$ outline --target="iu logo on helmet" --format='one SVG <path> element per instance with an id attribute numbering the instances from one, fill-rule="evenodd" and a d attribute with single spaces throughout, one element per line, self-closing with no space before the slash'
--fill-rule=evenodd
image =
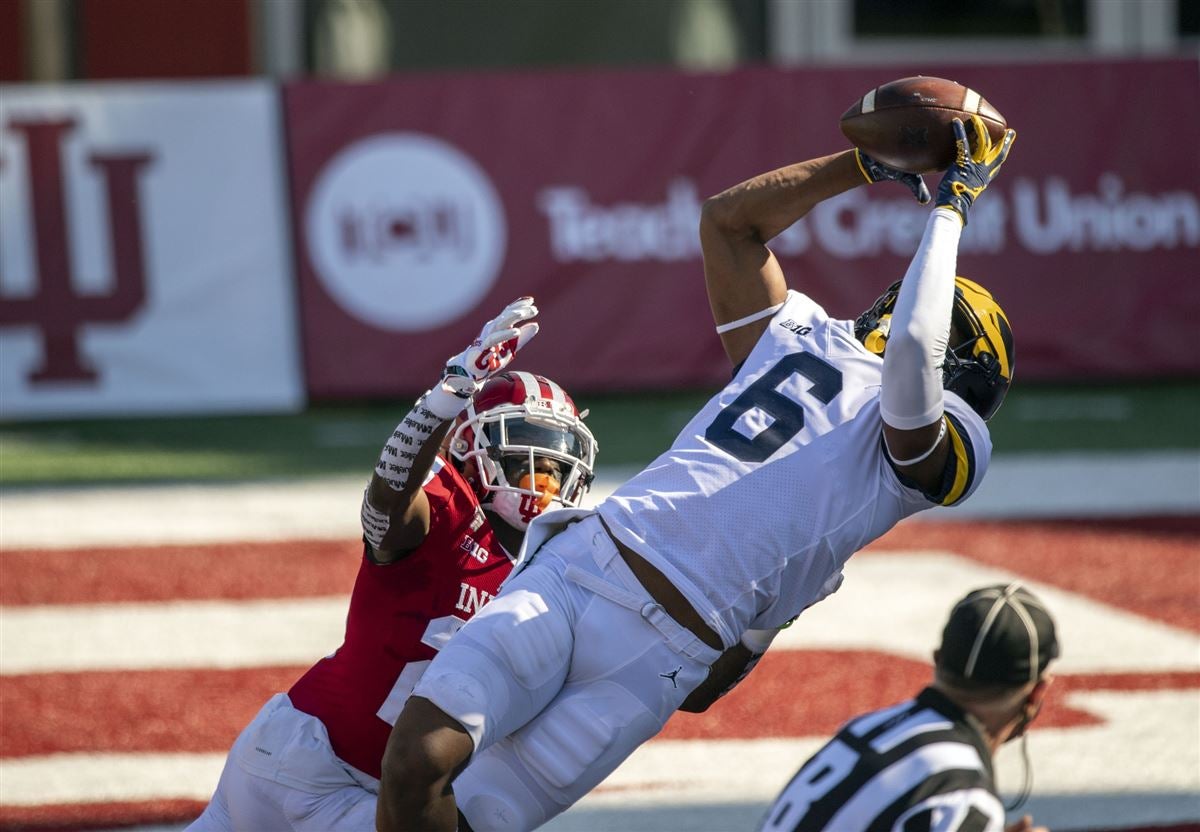
<path id="1" fill-rule="evenodd" d="M 138 203 L 137 175 L 151 160 L 149 153 L 112 154 L 90 153 L 87 161 L 104 181 L 113 272 L 112 289 L 105 295 L 77 294 L 71 263 L 62 150 L 64 139 L 77 125 L 74 117 L 48 120 L 13 118 L 4 127 L 25 137 L 31 225 L 35 246 L 36 290 L 30 297 L 0 297 L 0 326 L 31 325 L 40 329 L 44 346 L 44 362 L 28 376 L 31 383 L 94 382 L 98 375 L 80 352 L 78 340 L 80 326 L 91 323 L 114 323 L 128 320 L 145 302 L 144 255 Z M 0 171 L 6 161 L 0 158 Z"/>
<path id="2" fill-rule="evenodd" d="M 526 522 L 530 522 L 542 512 L 544 508 L 544 498 L 530 495 L 522 495 L 519 505 L 519 512 L 521 516 Z"/>

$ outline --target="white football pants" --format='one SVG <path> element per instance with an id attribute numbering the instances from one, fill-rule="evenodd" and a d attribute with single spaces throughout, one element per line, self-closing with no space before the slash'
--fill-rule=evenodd
<path id="1" fill-rule="evenodd" d="M 269 700 L 238 738 L 230 752 L 212 800 L 200 818 L 185 829 L 190 832 L 374 832 L 378 781 L 338 759 L 331 747 L 325 727 L 319 720 L 294 708 L 286 694 L 280 693 Z"/>
<path id="2" fill-rule="evenodd" d="M 453 783 L 458 806 L 476 832 L 530 830 L 550 820 L 595 787 L 641 744 L 657 734 L 689 693 L 702 682 L 719 654 L 664 613 L 635 578 L 595 514 L 548 540 L 528 566 L 511 578 L 504 590 L 463 627 L 431 663 L 412 695 L 426 697 L 469 730 L 476 749 L 469 766 Z"/>

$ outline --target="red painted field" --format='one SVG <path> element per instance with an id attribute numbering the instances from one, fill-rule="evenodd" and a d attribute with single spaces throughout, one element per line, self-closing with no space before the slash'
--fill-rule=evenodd
<path id="1" fill-rule="evenodd" d="M 1013 575 L 1029 581 L 1059 615 L 1064 654 L 1051 700 L 1034 733 L 1035 794 L 1080 807 L 1078 826 L 1068 817 L 1058 828 L 1101 828 L 1085 809 L 1090 802 L 1121 801 L 1139 820 L 1113 828 L 1199 828 L 1185 810 L 1200 781 L 1200 711 L 1200 518 L 1135 521 L 907 523 L 850 561 L 845 589 L 801 618 L 741 687 L 704 715 L 679 715 L 580 807 L 600 811 L 614 799 L 650 806 L 708 799 L 764 803 L 823 738 L 851 714 L 908 696 L 925 684 L 934 633 L 907 620 L 905 610 L 928 606 L 927 620 L 936 621 L 965 587 Z M 271 643 L 237 655 L 262 620 L 281 624 L 314 660 L 336 644 L 340 613 L 357 565 L 355 542 L 293 541 L 60 550 L 7 550 L 2 554 L 3 671 L 0 675 L 0 829 L 95 829 L 187 821 L 200 811 L 231 741 L 264 701 L 304 670 L 294 650 L 274 661 Z M 744 771 L 724 798 L 703 761 Z M 228 621 L 232 634 L 215 627 L 188 632 L 196 621 Z M 895 633 L 874 624 L 894 606 Z M 206 649 L 213 642 L 227 646 L 213 659 Z M 1106 653 L 1105 644 L 1141 646 Z M 1096 749 L 1107 749 L 1103 760 L 1086 759 Z M 1001 787 L 1012 769 L 1001 760 Z M 314 636 L 310 619 L 325 628 Z"/>

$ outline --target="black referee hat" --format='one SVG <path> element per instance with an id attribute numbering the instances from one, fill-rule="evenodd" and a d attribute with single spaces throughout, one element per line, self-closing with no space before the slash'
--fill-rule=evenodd
<path id="1" fill-rule="evenodd" d="M 955 606 L 944 629 L 938 665 L 965 679 L 982 682 L 1019 685 L 1036 680 L 1059 652 L 1054 622 L 1044 605 L 1030 592 L 1017 583 L 993 585 L 972 591 Z"/>

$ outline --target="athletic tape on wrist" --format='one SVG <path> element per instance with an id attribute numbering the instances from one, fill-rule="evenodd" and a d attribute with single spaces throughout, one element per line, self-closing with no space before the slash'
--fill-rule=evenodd
<path id="1" fill-rule="evenodd" d="M 375 473 L 394 490 L 403 491 L 409 481 L 417 454 L 432 434 L 442 423 L 455 416 L 465 407 L 467 400 L 459 398 L 438 386 L 422 396 L 395 429 L 382 450 L 380 459 L 375 468 Z M 457 408 L 452 415 L 442 415 L 450 408 L 446 398 L 457 400 Z"/>
<path id="2" fill-rule="evenodd" d="M 369 501 L 369 486 L 364 492 L 361 510 L 361 520 L 364 538 L 374 549 L 379 549 L 390 525 L 390 519 L 388 514 L 374 508 Z"/>

